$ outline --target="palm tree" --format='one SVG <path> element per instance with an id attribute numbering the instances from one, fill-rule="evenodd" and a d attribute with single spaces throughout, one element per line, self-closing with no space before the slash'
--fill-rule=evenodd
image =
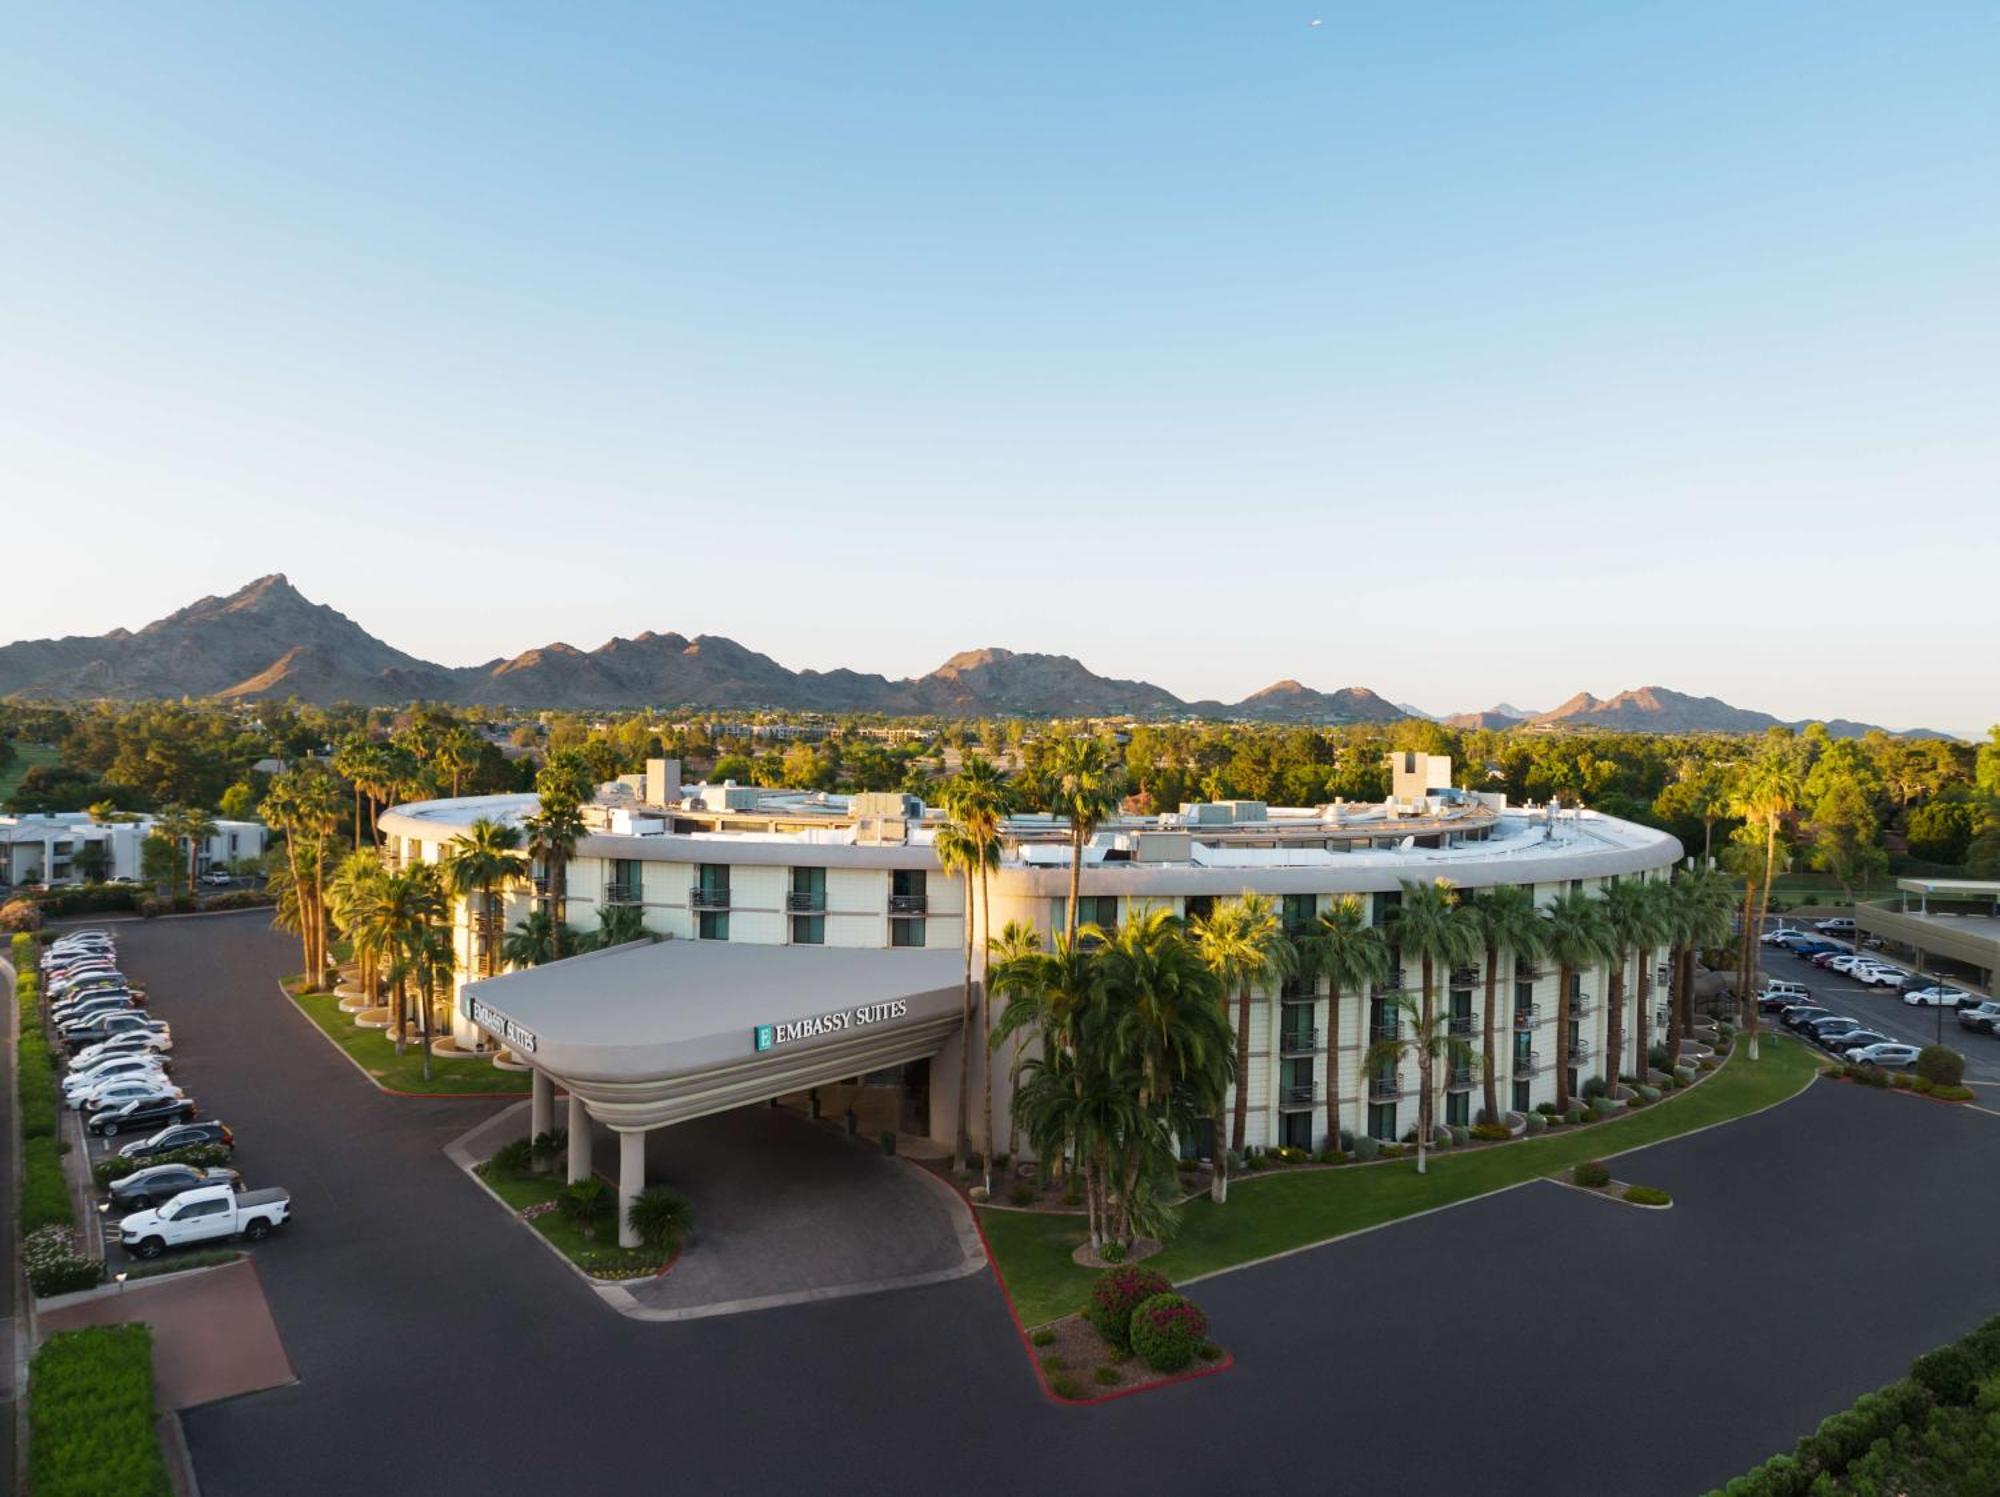
<path id="1" fill-rule="evenodd" d="M 477 818 L 448 844 L 440 867 L 448 890 L 471 906 L 476 898 L 477 906 L 468 922 L 477 933 L 480 975 L 488 977 L 498 974 L 502 933 L 501 891 L 526 876 L 527 859 L 520 850 L 521 834 L 517 827 L 482 816 Z"/>
<path id="2" fill-rule="evenodd" d="M 306 765 L 275 775 L 259 808 L 264 820 L 284 836 L 287 865 L 308 982 L 317 986 L 328 969 L 326 883 L 331 874 L 332 844 L 344 798 L 332 776 L 320 767 Z"/>
<path id="3" fill-rule="evenodd" d="M 184 866 L 188 891 L 192 895 L 196 889 L 200 849 L 218 830 L 213 820 L 199 808 L 180 803 L 170 803 L 161 807 L 155 816 L 154 823 L 157 834 L 166 838 L 180 851 L 186 853 Z M 178 873 L 168 889 L 170 897 L 176 892 L 178 877 Z"/>
<path id="4" fill-rule="evenodd" d="M 1079 736 L 1062 740 L 1054 750 L 1049 770 L 1051 811 L 1067 820 L 1070 845 L 1070 873 L 1066 925 L 1072 942 L 1077 936 L 1081 870 L 1084 850 L 1099 825 L 1118 809 L 1125 777 L 1102 740 L 1093 737 Z"/>
<path id="5" fill-rule="evenodd" d="M 1582 892 L 1565 892 L 1543 907 L 1544 947 L 1559 964 L 1557 1043 L 1563 1047 L 1556 1069 L 1556 1105 L 1560 1111 L 1567 1111 L 1571 1100 L 1568 1083 L 1568 1048 L 1572 987 L 1578 973 L 1595 967 L 1605 960 L 1609 938 L 1600 899 Z"/>
<path id="6" fill-rule="evenodd" d="M 1284 978 L 1297 969 L 1297 951 L 1286 935 L 1277 904 L 1267 894 L 1246 890 L 1242 895 L 1218 905 L 1207 920 L 1197 922 L 1194 946 L 1225 987 L 1234 987 L 1237 994 L 1237 1044 L 1235 1072 L 1240 1081 L 1236 1087 L 1232 1115 L 1230 1148 L 1240 1156 L 1246 1144 L 1251 1003 L 1254 986 Z"/>
<path id="7" fill-rule="evenodd" d="M 1012 792 L 1003 775 L 990 760 L 974 756 L 966 760 L 956 780 L 952 798 L 954 812 L 967 832 L 981 847 L 977 870 L 980 897 L 979 928 L 983 935 L 990 933 L 990 875 L 1000 858 L 1003 822 L 1012 805 Z M 980 1014 L 983 1052 L 990 1053 L 992 1034 L 991 1001 L 987 971 L 988 950 L 981 946 Z M 993 1129 L 993 1081 L 991 1064 L 984 1067 L 983 1128 L 987 1142 L 986 1185 L 990 1194 Z"/>
<path id="8" fill-rule="evenodd" d="M 1388 940 L 1406 958 L 1415 954 L 1421 964 L 1421 1011 L 1427 1027 L 1435 1012 L 1435 968 L 1440 964 L 1451 967 L 1469 963 L 1479 951 L 1481 939 L 1475 919 L 1461 904 L 1450 881 L 1440 878 L 1427 883 L 1414 880 L 1401 880 L 1402 899 L 1388 914 Z M 1419 1104 L 1419 1130 L 1428 1138 L 1436 1103 L 1427 1085 Z"/>
<path id="9" fill-rule="evenodd" d="M 440 930 L 449 913 L 448 893 L 438 864 L 415 863 L 386 875 L 377 898 L 364 917 L 373 927 L 371 938 L 380 941 L 391 953 L 389 976 L 394 988 L 394 1012 L 391 1022 L 398 1054 L 407 1038 L 408 1000 L 413 984 L 422 1004 L 421 1027 L 425 1046 L 424 1073 L 428 1080 L 428 1045 L 432 996 L 440 972 L 449 974 L 456 965 L 447 932 Z"/>
<path id="10" fill-rule="evenodd" d="M 1010 1099 L 1018 1090 L 1026 1031 L 1037 1031 L 1042 1027 L 1041 940 L 1032 924 L 1011 920 L 997 936 L 987 936 L 987 975 L 985 1012 L 989 1019 L 986 1043 L 989 1053 L 988 1068 L 990 1097 L 991 1054 L 1013 1039 L 1012 1057 L 1009 1065 Z M 1009 1158 L 1018 1157 L 1019 1121 L 1010 1102 Z M 991 1023 L 991 1002 L 996 995 L 1007 1003 L 998 1024 Z"/>
<path id="11" fill-rule="evenodd" d="M 1486 1123 L 1498 1123 L 1502 1116 L 1498 1106 L 1495 1045 L 1498 967 L 1503 950 L 1517 960 L 1533 961 L 1542 953 L 1545 930 L 1536 907 L 1531 886 L 1497 885 L 1481 891 L 1471 904 L 1484 948 L 1484 1036 L 1482 1052 L 1483 1097 Z"/>
<path id="12" fill-rule="evenodd" d="M 972 1164 L 969 1061 L 973 1042 L 974 998 L 974 922 L 973 918 L 975 874 L 998 862 L 998 839 L 984 839 L 956 817 L 936 830 L 932 850 L 943 873 L 961 878 L 964 890 L 964 915 L 962 921 L 964 962 L 957 1123 L 957 1155 L 960 1168 L 970 1171 Z M 988 1187 L 990 1191 L 990 1159 L 987 1165 Z M 990 1135 L 985 1153 L 991 1154 Z"/>
<path id="13" fill-rule="evenodd" d="M 1301 944 L 1302 969 L 1326 978 L 1329 984 L 1328 1043 L 1327 1149 L 1339 1148 L 1339 1046 L 1342 992 L 1350 990 L 1358 993 L 1386 978 L 1392 959 L 1381 931 L 1368 923 L 1364 905 L 1357 895 L 1339 895 L 1319 914 L 1312 931 Z"/>
<path id="14" fill-rule="evenodd" d="M 1665 937 L 1665 919 L 1651 885 L 1629 877 L 1607 887 L 1602 898 L 1610 973 L 1608 986 L 1607 1083 L 1615 1089 L 1623 1063 L 1623 1017 L 1627 972 L 1635 952 L 1638 958 L 1638 1012 L 1635 1018 L 1638 1043 L 1635 1078 L 1644 1083 L 1648 1073 L 1646 1004 L 1649 997 L 1652 953 Z"/>
<path id="15" fill-rule="evenodd" d="M 1416 1166 L 1418 1174 L 1426 1174 L 1426 1152 L 1431 1139 L 1427 1102 L 1432 1092 L 1432 1080 L 1440 1061 L 1451 1061 L 1451 1069 L 1476 1066 L 1477 1060 L 1469 1043 L 1461 1036 L 1450 1034 L 1445 1015 L 1437 1014 L 1402 992 L 1390 999 L 1399 1021 L 1370 1045 L 1365 1064 L 1370 1071 L 1398 1070 L 1406 1056 L 1415 1055 L 1419 1074 L 1420 1101 Z"/>
<path id="16" fill-rule="evenodd" d="M 553 921 L 546 910 L 533 910 L 504 937 L 501 954 L 509 965 L 518 968 L 538 966 L 559 959 L 563 954 Z"/>
<path id="17" fill-rule="evenodd" d="M 1670 1007 L 1669 1056 L 1671 1063 L 1679 1064 L 1680 1046 L 1693 1023 L 1693 974 L 1696 952 L 1722 944 L 1731 933 L 1736 897 L 1727 876 L 1713 869 L 1683 870 L 1670 886 L 1674 949 L 1674 1002 Z"/>
<path id="18" fill-rule="evenodd" d="M 377 996 L 380 971 L 386 951 L 373 940 L 364 915 L 378 896 L 386 871 L 377 852 L 358 848 L 348 853 L 340 862 L 329 884 L 329 911 L 335 926 L 348 940 L 358 969 L 358 984 L 372 1005 Z"/>
<path id="19" fill-rule="evenodd" d="M 1755 944 L 1768 911 L 1772 883 L 1779 857 L 1777 840 L 1780 827 L 1795 810 L 1804 790 L 1796 745 L 1790 738 L 1766 738 L 1756 758 L 1746 765 L 1736 789 L 1732 811 L 1744 818 L 1746 831 L 1762 834 L 1762 853 L 1753 872 L 1761 874 L 1761 896 L 1752 901 L 1756 880 L 1746 872 L 1743 943 L 1739 987 L 1750 1060 L 1758 1059 L 1758 1008 L 1752 996 Z"/>
<path id="20" fill-rule="evenodd" d="M 654 940 L 654 935 L 644 924 L 643 912 L 639 907 L 628 904 L 602 906 L 598 912 L 598 928 L 588 937 L 591 949 L 603 950 L 643 940 Z"/>
<path id="21" fill-rule="evenodd" d="M 478 763 L 478 738 L 466 727 L 459 723 L 440 735 L 433 753 L 432 762 L 438 773 L 448 779 L 451 797 L 458 798 L 463 774 Z"/>
<path id="22" fill-rule="evenodd" d="M 336 774 L 350 783 L 353 799 L 353 844 L 358 849 L 362 844 L 362 813 L 363 781 L 368 769 L 370 741 L 363 736 L 352 736 L 343 740 L 337 747 L 331 761 L 331 766 Z"/>
<path id="23" fill-rule="evenodd" d="M 550 913 L 560 955 L 569 949 L 570 937 L 566 922 L 568 864 L 586 830 L 581 809 L 590 792 L 589 771 L 580 754 L 568 750 L 552 754 L 535 779 L 539 808 L 522 822 L 531 852 L 542 864 L 546 878 L 546 907 Z"/>

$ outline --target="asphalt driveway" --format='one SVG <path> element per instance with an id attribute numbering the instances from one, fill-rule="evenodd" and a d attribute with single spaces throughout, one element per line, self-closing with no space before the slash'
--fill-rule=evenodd
<path id="1" fill-rule="evenodd" d="M 252 918 L 123 926 L 128 963 L 176 1025 L 186 1086 L 237 1130 L 251 1181 L 291 1187 L 299 1221 L 257 1254 L 298 1385 L 190 1411 L 187 1432 L 206 1497 L 354 1492 L 536 1494 L 565 1490 L 1016 1491 L 1027 1485 L 1210 1494 L 1278 1483 L 1316 1491 L 1683 1494 L 1713 1486 L 1996 1309 L 1963 1256 L 1996 1225 L 1987 1179 L 2000 1164 L 2000 1118 L 1848 1086 L 1821 1085 L 1772 1113 L 1631 1155 L 1618 1173 L 1674 1191 L 1675 1210 L 1651 1214 L 1541 1183 L 1201 1284 L 1198 1293 L 1239 1364 L 1224 1375 L 1084 1410 L 1042 1399 L 991 1273 L 906 1291 L 688 1323 L 647 1325 L 614 1315 L 439 1152 L 489 1105 L 380 1097 L 273 990 L 296 949 Z M 1870 1285 L 1868 1303 L 1829 1312 L 1813 1286 L 1831 1278 Z"/>

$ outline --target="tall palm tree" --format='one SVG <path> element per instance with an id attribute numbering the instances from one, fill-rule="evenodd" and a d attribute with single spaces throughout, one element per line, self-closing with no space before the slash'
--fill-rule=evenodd
<path id="1" fill-rule="evenodd" d="M 980 898 L 979 927 L 982 937 L 990 935 L 990 876 L 1001 858 L 1003 823 L 1013 804 L 1012 790 L 1003 774 L 989 759 L 969 756 L 955 780 L 952 801 L 954 814 L 980 847 L 977 872 Z M 988 945 L 982 939 L 979 1007 L 982 1051 L 990 1054 L 992 1034 L 991 999 L 987 975 Z M 984 1066 L 983 1127 L 989 1157 L 992 1152 L 993 1128 L 993 1078 L 991 1064 Z M 991 1158 L 986 1159 L 986 1186 L 991 1191 Z"/>
<path id="2" fill-rule="evenodd" d="M 1389 949 L 1381 931 L 1369 923 L 1363 903 L 1355 894 L 1339 895 L 1318 915 L 1312 932 L 1302 941 L 1301 959 L 1304 969 L 1326 978 L 1329 984 L 1328 1041 L 1327 1149 L 1339 1148 L 1339 1046 L 1342 996 L 1347 990 L 1359 993 L 1386 979 L 1391 963 Z"/>
<path id="3" fill-rule="evenodd" d="M 1681 1045 L 1693 1024 L 1693 983 L 1696 952 L 1721 945 L 1730 936 L 1735 907 L 1735 894 L 1727 875 L 1707 867 L 1681 871 L 1672 884 L 1674 1004 L 1670 1007 L 1669 1060 L 1678 1065 Z"/>
<path id="4" fill-rule="evenodd" d="M 1081 870 L 1084 850 L 1100 824 L 1117 810 L 1123 791 L 1124 775 L 1104 742 L 1094 737 L 1078 736 L 1062 740 L 1055 749 L 1049 769 L 1051 811 L 1067 820 L 1070 845 L 1070 873 L 1066 925 L 1072 942 L 1077 937 Z"/>
<path id="5" fill-rule="evenodd" d="M 957 1121 L 957 1153 L 959 1168 L 971 1170 L 973 1153 L 970 1130 L 970 1055 L 973 1043 L 974 1013 L 974 896 L 976 875 L 998 861 L 998 840 L 984 838 L 955 817 L 936 831 L 932 850 L 943 873 L 961 878 L 964 891 L 962 927 L 964 960 Z M 986 1167 L 990 1191 L 990 1159 Z M 991 1154 L 990 1135 L 985 1153 Z"/>
<path id="6" fill-rule="evenodd" d="M 448 782 L 451 796 L 456 799 L 459 795 L 463 775 L 478 763 L 478 738 L 466 727 L 460 723 L 441 734 L 433 751 L 432 762 L 438 773 Z"/>
<path id="7" fill-rule="evenodd" d="M 348 939 L 358 970 L 358 985 L 371 1003 L 378 997 L 380 972 L 387 952 L 373 940 L 364 915 L 379 894 L 381 882 L 387 875 L 379 855 L 372 850 L 356 847 L 340 861 L 329 884 L 329 912 L 337 930 Z"/>
<path id="8" fill-rule="evenodd" d="M 553 922 L 547 911 L 538 909 L 530 912 L 507 934 L 502 943 L 502 954 L 508 965 L 518 968 L 538 966 L 559 959 L 563 953 Z"/>
<path id="9" fill-rule="evenodd" d="M 332 843 L 345 797 L 330 773 L 309 763 L 274 776 L 259 809 L 265 822 L 283 834 L 287 869 L 294 897 L 307 981 L 317 986 L 328 969 L 326 884 L 332 873 Z"/>
<path id="10" fill-rule="evenodd" d="M 200 808 L 180 803 L 170 803 L 161 807 L 154 817 L 155 831 L 174 845 L 176 852 L 185 855 L 181 867 L 185 874 L 188 892 L 192 895 L 196 890 L 200 849 L 217 832 L 215 822 Z M 169 889 L 170 897 L 177 891 L 179 874 Z"/>
<path id="11" fill-rule="evenodd" d="M 579 753 L 561 750 L 553 755 L 536 776 L 537 810 L 522 822 L 530 850 L 543 866 L 546 878 L 545 902 L 561 955 L 571 948 L 571 939 L 567 926 L 567 868 L 586 829 L 581 809 L 591 792 L 588 768 Z"/>
<path id="12" fill-rule="evenodd" d="M 1779 856 L 1778 834 L 1786 819 L 1795 811 L 1803 792 L 1803 772 L 1794 740 L 1766 737 L 1756 757 L 1747 764 L 1736 787 L 1733 811 L 1744 818 L 1746 830 L 1762 835 L 1762 853 L 1754 872 L 1761 876 L 1761 894 L 1754 899 L 1756 879 L 1746 876 L 1743 942 L 1738 986 L 1751 1061 L 1758 1059 L 1758 1009 L 1752 994 L 1756 941 L 1766 917 Z"/>
<path id="13" fill-rule="evenodd" d="M 370 740 L 356 734 L 345 739 L 337 746 L 330 763 L 335 773 L 351 785 L 353 800 L 353 845 L 358 849 L 362 844 L 362 813 L 363 783 L 368 767 Z"/>
<path id="14" fill-rule="evenodd" d="M 498 974 L 501 955 L 502 933 L 501 891 L 525 878 L 528 858 L 520 851 L 521 833 L 517 827 L 482 815 L 447 845 L 440 867 L 449 892 L 465 901 L 472 915 L 468 922 L 478 933 L 479 974 L 488 977 Z"/>
<path id="15" fill-rule="evenodd" d="M 1433 1089 L 1432 1076 L 1441 1069 L 1440 1062 L 1449 1061 L 1452 1068 L 1476 1066 L 1477 1059 L 1468 1041 L 1449 1032 L 1447 1016 L 1431 1011 L 1403 992 L 1390 999 L 1400 1021 L 1370 1045 L 1365 1062 L 1368 1070 L 1398 1070 L 1407 1056 L 1416 1057 L 1421 1099 L 1428 1099 Z M 1425 1107 L 1420 1100 L 1416 1165 L 1417 1173 L 1426 1174 L 1426 1155 L 1431 1136 Z"/>
<path id="16" fill-rule="evenodd" d="M 1630 877 L 1609 886 L 1601 895 L 1609 966 L 1606 1083 L 1615 1089 L 1624 1060 L 1624 1013 L 1627 972 L 1637 952 L 1639 1009 L 1634 1025 L 1640 1037 L 1635 1077 L 1643 1083 L 1647 1078 L 1645 1002 L 1649 993 L 1651 954 L 1663 938 L 1664 922 L 1656 899 L 1648 885 Z"/>
<path id="17" fill-rule="evenodd" d="M 1482 1051 L 1483 1097 L 1486 1123 L 1498 1123 L 1502 1116 L 1498 1106 L 1495 1045 L 1498 968 L 1503 951 L 1515 959 L 1533 961 L 1542 954 L 1545 932 L 1530 886 L 1496 885 L 1480 892 L 1471 903 L 1484 948 L 1484 1037 Z"/>
<path id="18" fill-rule="evenodd" d="M 1012 1040 L 1012 1052 L 1009 1066 L 1010 1098 L 1018 1091 L 1024 1042 L 1042 1026 L 1042 950 L 1039 935 L 1032 924 L 1011 920 L 997 936 L 987 936 L 987 985 L 985 1010 L 989 1020 L 987 1037 L 989 1084 L 992 1063 L 990 1055 Z M 1019 1120 L 1010 1102 L 1009 1158 L 1017 1159 L 1019 1149 Z M 998 1024 L 991 1022 L 991 1002 L 996 996 L 1006 1001 Z"/>
<path id="19" fill-rule="evenodd" d="M 1436 968 L 1440 963 L 1448 968 L 1470 962 L 1480 950 L 1481 938 L 1475 919 L 1460 903 L 1450 881 L 1441 878 L 1428 882 L 1401 880 L 1402 899 L 1388 914 L 1388 940 L 1406 959 L 1415 954 L 1421 965 L 1421 1010 L 1427 1029 L 1434 1014 Z M 1427 1083 L 1419 1104 L 1419 1132 L 1427 1139 L 1433 1122 L 1435 1102 Z"/>
<path id="20" fill-rule="evenodd" d="M 1285 931 L 1276 901 L 1259 891 L 1247 891 L 1216 906 L 1208 918 L 1197 922 L 1194 938 L 1196 950 L 1226 988 L 1233 987 L 1237 996 L 1237 1044 L 1235 1073 L 1238 1078 L 1232 1111 L 1230 1148 L 1240 1156 L 1246 1144 L 1247 1125 L 1251 997 L 1256 986 L 1280 980 L 1297 969 L 1297 952 Z"/>
<path id="21" fill-rule="evenodd" d="M 620 904 L 600 907 L 598 914 L 598 928 L 588 938 L 592 949 L 604 950 L 638 941 L 655 939 L 654 934 L 645 926 L 642 909 L 634 905 Z"/>
<path id="22" fill-rule="evenodd" d="M 1544 948 L 1559 964 L 1557 1042 L 1562 1048 L 1556 1061 L 1556 1106 L 1566 1112 L 1571 1100 L 1568 1082 L 1568 1047 L 1572 986 L 1579 972 L 1594 969 L 1606 959 L 1608 936 L 1601 900 L 1592 895 L 1579 892 L 1564 892 L 1542 908 L 1541 917 L 1545 923 Z"/>

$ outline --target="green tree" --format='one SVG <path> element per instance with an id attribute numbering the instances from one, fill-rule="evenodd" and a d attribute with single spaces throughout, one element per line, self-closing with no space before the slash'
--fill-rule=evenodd
<path id="1" fill-rule="evenodd" d="M 1327 979 L 1329 985 L 1327 1055 L 1327 1149 L 1339 1148 L 1339 1087 L 1341 1007 L 1344 992 L 1360 993 L 1385 980 L 1392 960 L 1381 931 L 1369 924 L 1363 902 L 1353 894 L 1337 895 L 1317 916 L 1312 930 L 1299 945 L 1302 968 Z"/>
<path id="2" fill-rule="evenodd" d="M 1556 1106 L 1566 1111 L 1570 1104 L 1567 1050 L 1572 1009 L 1572 993 L 1580 973 L 1600 967 L 1608 955 L 1609 937 L 1602 901 L 1591 894 L 1565 891 L 1542 908 L 1545 950 L 1559 963 L 1557 1043 L 1564 1053 L 1558 1055 L 1556 1073 Z"/>
<path id="3" fill-rule="evenodd" d="M 440 866 L 447 891 L 468 903 L 469 923 L 476 932 L 480 975 L 490 977 L 498 973 L 503 939 L 501 898 L 504 890 L 527 877 L 527 859 L 521 851 L 521 833 L 517 827 L 482 816 L 475 818 L 465 832 L 455 836 L 447 846 Z"/>
<path id="4" fill-rule="evenodd" d="M 1436 968 L 1469 964 L 1481 950 L 1482 938 L 1475 918 L 1459 901 L 1451 882 L 1441 878 L 1431 881 L 1401 880 L 1402 899 L 1389 912 L 1386 936 L 1406 961 L 1413 956 L 1420 962 L 1421 1008 L 1426 1032 L 1435 1013 Z M 1425 1089 L 1419 1100 L 1419 1135 L 1428 1141 L 1435 1110 L 1435 1099 L 1428 1085 L 1430 1069 L 1424 1069 Z"/>
<path id="5" fill-rule="evenodd" d="M 1502 1118 L 1497 1092 L 1495 1042 L 1497 1026 L 1497 987 L 1502 952 L 1517 960 L 1533 961 L 1542 954 L 1545 932 L 1530 886 L 1496 885 L 1479 892 L 1469 905 L 1484 949 L 1484 993 L 1481 1068 L 1485 1122 L 1498 1123 Z"/>
<path id="6" fill-rule="evenodd" d="M 1626 976 L 1637 956 L 1636 1048 L 1633 1074 L 1640 1083 L 1647 1081 L 1649 1064 L 1649 1005 L 1654 953 L 1669 937 L 1669 915 L 1658 894 L 1660 886 L 1633 876 L 1621 879 L 1606 889 L 1602 897 L 1610 967 L 1606 1073 L 1607 1084 L 1615 1088 L 1623 1065 Z"/>
<path id="7" fill-rule="evenodd" d="M 1050 810 L 1067 821 L 1070 846 L 1070 872 L 1066 925 L 1072 941 L 1077 935 L 1081 871 L 1084 851 L 1099 825 L 1116 811 L 1123 793 L 1124 775 L 1104 741 L 1094 737 L 1074 736 L 1062 739 L 1055 747 L 1050 764 Z"/>
<path id="8" fill-rule="evenodd" d="M 1878 821 L 1865 793 L 1855 779 L 1842 777 L 1824 783 L 1807 829 L 1811 838 L 1811 866 L 1833 877 L 1851 903 L 1860 889 L 1887 870 L 1887 855 L 1880 845 Z"/>
<path id="9" fill-rule="evenodd" d="M 1194 947 L 1225 990 L 1234 988 L 1237 998 L 1235 1074 L 1247 1080 L 1235 1090 L 1229 1148 L 1240 1156 L 1244 1149 L 1247 1130 L 1249 1045 L 1252 992 L 1258 986 L 1280 980 L 1297 968 L 1297 952 L 1285 933 L 1276 903 L 1266 894 L 1246 890 L 1242 895 L 1218 904 L 1207 919 L 1195 924 Z"/>
<path id="10" fill-rule="evenodd" d="M 1397 994 L 1389 1000 L 1399 1021 L 1376 1039 L 1367 1050 L 1366 1065 L 1370 1071 L 1398 1071 L 1406 1058 L 1414 1056 L 1418 1068 L 1420 1100 L 1416 1164 L 1417 1174 L 1424 1174 L 1432 1126 L 1426 1104 L 1434 1089 L 1433 1078 L 1443 1061 L 1453 1067 L 1477 1067 L 1478 1059 L 1467 1040 L 1449 1032 L 1447 1016 L 1427 1009 L 1407 994 Z"/>

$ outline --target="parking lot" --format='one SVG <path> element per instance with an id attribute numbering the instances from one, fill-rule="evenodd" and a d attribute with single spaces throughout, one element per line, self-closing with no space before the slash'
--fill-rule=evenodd
<path id="1" fill-rule="evenodd" d="M 1958 1023 L 1954 1009 L 1940 1006 L 1912 1006 L 1892 989 L 1866 986 L 1828 968 L 1818 967 L 1783 948 L 1759 944 L 1761 968 L 1766 978 L 1802 984 L 1817 1005 L 1854 1020 L 1894 1040 L 1921 1046 L 1940 1041 L 1965 1056 L 1965 1082 L 1970 1085 L 2000 1087 L 2000 1037 L 1968 1029 Z M 1777 1015 L 1769 1014 L 1765 1022 L 1776 1024 Z M 1892 963 L 1908 971 L 1908 963 Z"/>

